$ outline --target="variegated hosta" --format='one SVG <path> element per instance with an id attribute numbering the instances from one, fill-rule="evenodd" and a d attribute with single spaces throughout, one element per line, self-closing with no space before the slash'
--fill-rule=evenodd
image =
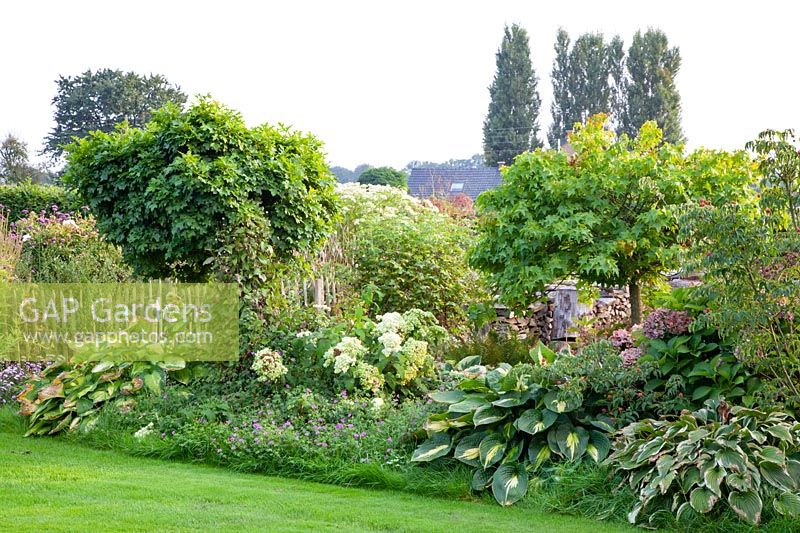
<path id="1" fill-rule="evenodd" d="M 638 491 L 639 501 L 627 517 L 633 523 L 668 504 L 679 520 L 692 512 L 704 514 L 713 510 L 719 502 L 730 507 L 741 519 L 753 524 L 759 524 L 764 505 L 771 505 L 778 514 L 793 516 L 800 514 L 800 425 L 787 414 L 776 412 L 769 413 L 737 406 L 729 407 L 724 401 L 707 400 L 704 408 L 692 413 L 684 412 L 678 419 L 646 420 L 631 424 L 620 430 L 615 446 L 616 452 L 606 460 L 624 474 L 632 489 Z"/>
<path id="2" fill-rule="evenodd" d="M 189 369 L 182 359 L 167 362 L 118 362 L 81 363 L 77 365 L 55 364 L 48 367 L 28 382 L 17 400 L 21 403 L 20 413 L 28 417 L 28 430 L 25 436 L 55 434 L 65 430 L 70 431 L 76 428 L 89 429 L 96 421 L 100 407 L 112 400 L 122 409 L 130 408 L 133 395 L 143 389 L 159 394 L 168 371 L 175 381 L 185 383 L 205 372 L 205 367 L 199 364 Z"/>
<path id="3" fill-rule="evenodd" d="M 478 491 L 490 488 L 500 505 L 510 505 L 522 498 L 527 491 L 528 475 L 550 459 L 579 460 L 587 456 L 599 462 L 605 459 L 611 448 L 606 433 L 614 430 L 607 419 L 592 417 L 583 410 L 583 399 L 580 388 L 551 383 L 532 365 L 524 364 L 513 366 L 502 364 L 492 371 L 480 366 L 480 357 L 469 357 L 456 364 L 456 370 L 466 377 L 455 390 L 430 394 L 433 400 L 446 406 L 445 411 L 429 417 L 424 426 L 430 438 L 413 453 L 412 461 L 429 461 L 452 454 L 458 460 L 475 467 L 471 488 Z"/>

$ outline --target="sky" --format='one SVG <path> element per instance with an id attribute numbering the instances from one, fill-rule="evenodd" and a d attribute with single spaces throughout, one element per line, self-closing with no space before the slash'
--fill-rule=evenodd
<path id="1" fill-rule="evenodd" d="M 662 28 L 672 44 L 680 47 L 682 66 L 676 81 L 682 98 L 684 131 L 690 148 L 738 149 L 763 129 L 800 128 L 800 40 L 797 29 L 800 3 L 789 1 L 588 1 L 552 2 L 520 1 L 286 1 L 275 2 L 144 0 L 122 2 L 26 0 L 0 4 L 0 47 L 4 74 L 0 83 L 0 135 L 16 134 L 37 151 L 54 124 L 51 104 L 58 75 L 76 75 L 88 69 L 110 68 L 162 74 L 191 95 L 208 94 L 241 112 L 250 125 L 281 122 L 320 137 L 331 164 L 352 168 L 361 163 L 402 167 L 412 160 L 443 161 L 482 152 L 482 125 L 489 102 L 488 88 L 495 73 L 495 56 L 505 24 L 518 23 L 528 30 L 542 101 L 541 138 L 550 123 L 552 50 L 558 28 L 563 26 L 573 38 L 586 31 L 622 36 L 627 46 L 637 29 Z"/>

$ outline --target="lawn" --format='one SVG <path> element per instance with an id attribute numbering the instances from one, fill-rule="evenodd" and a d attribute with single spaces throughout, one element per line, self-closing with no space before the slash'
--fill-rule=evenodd
<path id="1" fill-rule="evenodd" d="M 36 530 L 41 531 L 194 531 L 198 530 L 275 531 L 491 531 L 594 532 L 631 531 L 627 528 L 578 518 L 538 513 L 529 509 L 501 507 L 481 502 L 452 501 L 384 491 L 347 488 L 255 475 L 234 473 L 219 468 L 131 457 L 114 452 L 95 450 L 54 438 L 23 439 L 18 433 L 0 431 L 0 531 Z"/>

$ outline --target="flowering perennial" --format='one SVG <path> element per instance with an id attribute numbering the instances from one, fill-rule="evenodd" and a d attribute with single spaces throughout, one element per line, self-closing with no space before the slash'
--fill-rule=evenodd
<path id="1" fill-rule="evenodd" d="M 278 352 L 269 348 L 265 348 L 255 353 L 252 368 L 258 376 L 258 380 L 264 382 L 275 382 L 279 380 L 289 372 L 283 362 L 282 355 Z"/>

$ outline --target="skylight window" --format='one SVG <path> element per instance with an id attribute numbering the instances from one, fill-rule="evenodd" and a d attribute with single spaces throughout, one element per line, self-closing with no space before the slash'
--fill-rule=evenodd
<path id="1" fill-rule="evenodd" d="M 450 188 L 450 192 L 459 192 L 463 191 L 464 184 L 463 182 L 460 182 L 456 183 L 452 183 Z"/>

